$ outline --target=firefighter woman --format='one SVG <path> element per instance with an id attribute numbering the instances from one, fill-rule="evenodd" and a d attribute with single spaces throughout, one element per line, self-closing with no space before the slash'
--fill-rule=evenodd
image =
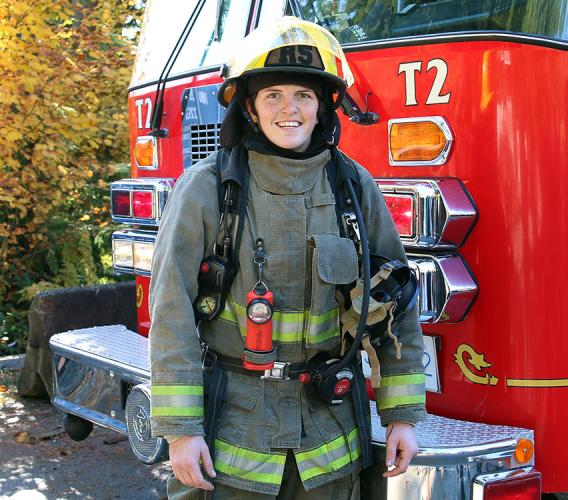
<path id="1" fill-rule="evenodd" d="M 369 463 L 369 405 L 361 389 L 362 375 L 356 358 L 335 375 L 327 373 L 349 350 L 350 340 L 342 339 L 340 316 L 346 305 L 337 293 L 340 287 L 350 287 L 357 281 L 361 267 L 355 235 L 358 223 L 346 224 L 337 207 L 353 201 L 338 193 L 335 171 L 346 165 L 352 169 L 351 180 L 357 191 L 371 254 L 406 262 L 403 248 L 384 201 L 371 175 L 337 149 L 340 127 L 335 108 L 353 78 L 340 45 L 330 33 L 314 24 L 288 16 L 252 32 L 236 50 L 226 69 L 217 100 L 228 108 L 221 130 L 221 151 L 192 166 L 177 182 L 167 206 L 158 235 L 152 268 L 151 313 L 152 433 L 166 437 L 174 474 L 168 482 L 169 498 L 197 498 L 206 491 L 221 499 L 307 498 L 336 499 L 358 498 L 358 472 Z M 387 430 L 386 477 L 403 473 L 418 450 L 413 425 L 424 417 L 423 343 L 414 307 L 396 323 L 395 340 L 381 341 L 377 350 L 382 380 L 376 392 L 378 412 Z M 232 189 L 219 187 L 233 178 Z"/>

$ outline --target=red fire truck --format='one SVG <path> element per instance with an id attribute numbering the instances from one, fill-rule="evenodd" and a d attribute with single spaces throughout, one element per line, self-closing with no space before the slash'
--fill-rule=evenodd
<path id="1" fill-rule="evenodd" d="M 138 333 L 117 325 L 61 333 L 52 338 L 55 378 L 54 404 L 66 413 L 66 429 L 75 438 L 85 437 L 92 422 L 128 435 L 134 453 L 147 464 L 163 457 L 165 441 L 150 436 L 147 345 L 149 326 L 148 293 L 153 247 L 162 212 L 178 175 L 217 149 L 219 128 L 225 112 L 216 101 L 222 65 L 233 44 L 258 26 L 281 15 L 292 15 L 321 24 L 334 33 L 344 47 L 356 81 L 343 102 L 341 148 L 372 172 L 388 203 L 421 286 L 419 302 L 425 341 L 424 361 L 427 377 L 429 418 L 417 427 L 420 451 L 406 474 L 384 481 L 378 471 L 384 460 L 384 432 L 375 414 L 373 436 L 377 466 L 363 472 L 363 497 L 397 499 L 533 499 L 545 492 L 568 492 L 568 454 L 568 361 L 568 325 L 561 318 L 566 303 L 562 279 L 568 279 L 568 269 L 563 257 L 568 240 L 568 119 L 568 0 L 216 0 L 149 0 L 129 94 L 132 177 L 112 184 L 112 218 L 125 226 L 112 237 L 115 270 L 136 275 Z"/>

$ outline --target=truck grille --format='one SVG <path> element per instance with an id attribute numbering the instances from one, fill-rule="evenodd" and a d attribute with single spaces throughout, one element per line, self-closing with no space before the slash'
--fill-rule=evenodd
<path id="1" fill-rule="evenodd" d="M 191 161 L 191 165 L 206 157 L 217 150 L 219 146 L 219 141 L 220 123 L 212 123 L 210 124 L 190 125 L 191 150 L 190 157 Z"/>

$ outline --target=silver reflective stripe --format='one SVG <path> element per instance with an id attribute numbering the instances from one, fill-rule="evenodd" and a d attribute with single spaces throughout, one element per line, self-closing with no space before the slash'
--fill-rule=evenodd
<path id="1" fill-rule="evenodd" d="M 153 417 L 164 416 L 178 416 L 199 417 L 203 416 L 203 386 L 199 385 L 153 385 L 151 388 L 151 414 Z"/>
<path id="2" fill-rule="evenodd" d="M 152 403 L 154 406 L 161 407 L 171 406 L 176 407 L 194 407 L 199 406 L 203 404 L 203 397 L 199 396 L 184 395 L 162 396 L 158 396 L 154 395 L 152 398 Z"/>
<path id="3" fill-rule="evenodd" d="M 236 476 L 242 479 L 278 486 L 281 484 L 286 458 L 286 453 L 267 453 L 254 451 L 232 445 L 224 441 L 217 439 L 215 442 L 215 461 L 214 466 L 217 470 L 229 475 Z"/>
<path id="4" fill-rule="evenodd" d="M 302 481 L 306 482 L 317 476 L 335 471 L 357 460 L 360 454 L 360 450 L 358 446 L 358 429 L 354 428 L 347 437 L 343 434 L 316 448 L 303 452 L 295 453 L 298 468 Z M 354 449 L 353 453 L 349 448 Z"/>
<path id="5" fill-rule="evenodd" d="M 306 340 L 307 345 L 314 346 L 335 337 L 339 336 L 339 308 L 335 308 L 319 315 L 310 314 L 309 320 L 307 329 L 308 329 Z"/>
<path id="6" fill-rule="evenodd" d="M 380 410 L 383 410 L 403 405 L 421 404 L 425 404 L 425 375 L 422 373 L 415 374 L 386 376 L 382 379 L 380 389 L 378 389 L 378 399 L 377 403 Z"/>

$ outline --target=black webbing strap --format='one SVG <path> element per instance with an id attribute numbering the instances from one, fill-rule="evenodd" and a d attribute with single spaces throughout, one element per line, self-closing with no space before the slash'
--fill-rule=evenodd
<path id="1" fill-rule="evenodd" d="M 362 449 L 361 454 L 361 467 L 365 468 L 371 465 L 373 460 L 372 455 L 372 443 L 371 424 L 369 410 L 369 400 L 366 389 L 365 379 L 361 368 L 359 359 L 356 357 L 351 364 L 354 375 L 354 380 L 352 388 L 352 394 L 355 412 L 356 421 L 359 429 Z"/>
<path id="2" fill-rule="evenodd" d="M 341 237 L 346 237 L 343 215 L 348 208 L 349 193 L 346 184 L 346 179 L 352 179 L 359 204 L 361 203 L 362 193 L 360 178 L 355 166 L 352 161 L 336 148 L 330 149 L 331 158 L 325 167 L 327 176 L 331 186 L 335 199 L 335 207 L 338 226 Z"/>
<path id="3" fill-rule="evenodd" d="M 207 399 L 205 407 L 205 414 L 204 423 L 205 439 L 209 449 L 212 460 L 214 460 L 215 445 L 214 447 L 215 440 L 218 430 L 218 426 L 220 421 L 222 404 L 225 398 L 225 394 L 227 382 L 226 374 L 219 363 L 214 360 L 203 371 L 204 386 Z"/>
<path id="4" fill-rule="evenodd" d="M 216 163 L 217 181 L 217 190 L 219 209 L 221 217 L 226 209 L 225 204 L 229 202 L 228 212 L 237 217 L 238 224 L 232 248 L 232 253 L 230 257 L 234 265 L 234 269 L 238 269 L 239 262 L 239 250 L 241 242 L 248 200 L 250 177 L 250 172 L 248 164 L 248 154 L 246 149 L 243 145 L 239 145 L 233 148 L 224 148 L 219 150 Z M 231 226 L 228 231 L 232 233 L 233 229 Z M 227 193 L 229 193 L 229 200 L 226 200 Z"/>

